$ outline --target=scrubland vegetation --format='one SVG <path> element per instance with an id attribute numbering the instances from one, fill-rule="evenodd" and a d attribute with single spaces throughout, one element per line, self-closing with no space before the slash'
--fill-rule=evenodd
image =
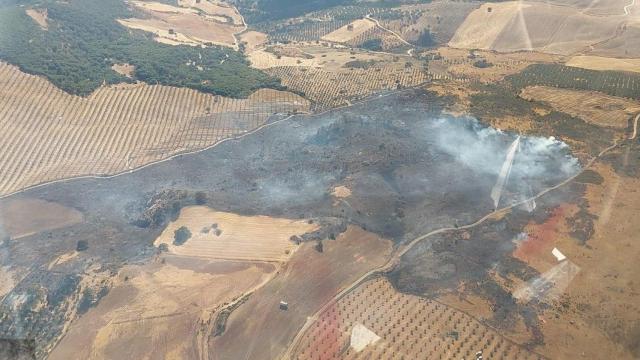
<path id="1" fill-rule="evenodd" d="M 0 58 L 19 66 L 23 71 L 47 77 L 59 88 L 76 95 L 87 95 L 104 83 L 110 84 L 138 80 L 149 83 L 193 88 L 204 92 L 234 97 L 246 97 L 256 89 L 264 87 L 279 88 L 279 81 L 257 70 L 250 68 L 242 54 L 223 47 L 208 47 L 174 46 L 156 43 L 142 32 L 130 31 L 117 23 L 115 19 L 132 17 L 133 13 L 123 2 L 116 0 L 87 0 L 80 2 L 65 2 L 45 1 L 37 6 L 47 8 L 49 26 L 45 31 L 25 13 L 25 8 L 14 3 L 0 5 Z M 127 63 L 136 67 L 132 80 L 113 71 L 110 66 L 119 63 Z"/>

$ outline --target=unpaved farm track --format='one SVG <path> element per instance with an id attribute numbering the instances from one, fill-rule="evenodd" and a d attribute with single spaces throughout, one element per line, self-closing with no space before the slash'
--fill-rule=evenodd
<path id="1" fill-rule="evenodd" d="M 555 190 L 568 184 L 592 166 L 597 160 L 610 151 L 619 146 L 619 142 L 615 141 L 614 144 L 606 148 L 588 162 L 581 171 L 554 186 L 548 188 L 529 198 L 502 208 L 487 214 L 475 222 L 466 225 L 455 227 L 447 227 L 435 230 L 414 239 L 406 245 L 398 247 L 386 264 L 363 275 L 347 287 L 342 290 L 307 320 L 290 344 L 286 352 L 281 358 L 285 360 L 291 359 L 295 351 L 304 335 L 310 328 L 313 323 L 319 319 L 321 314 L 334 305 L 343 297 L 351 292 L 367 280 L 376 275 L 387 273 L 393 269 L 400 262 L 400 258 L 420 242 L 433 236 L 451 231 L 456 231 L 468 229 L 475 227 L 494 217 L 502 215 L 512 209 L 530 202 L 539 198 Z M 636 118 L 636 128 L 638 120 L 640 114 Z M 635 138 L 635 129 L 634 134 L 631 139 Z"/>

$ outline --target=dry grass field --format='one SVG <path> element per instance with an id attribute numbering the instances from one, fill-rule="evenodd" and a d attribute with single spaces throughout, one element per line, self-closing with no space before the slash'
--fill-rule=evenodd
<path id="1" fill-rule="evenodd" d="M 527 100 L 541 101 L 546 103 L 556 110 L 584 120 L 590 123 L 601 126 L 623 129 L 627 127 L 629 119 L 640 111 L 640 102 L 618 97 L 610 96 L 599 92 L 563 89 L 552 87 L 536 86 L 525 87 L 519 96 Z"/>
<path id="2" fill-rule="evenodd" d="M 321 38 L 322 40 L 341 43 L 345 43 L 355 38 L 369 30 L 375 28 L 376 26 L 374 22 L 370 20 L 366 19 L 359 19 L 338 29 L 326 35 Z"/>
<path id="3" fill-rule="evenodd" d="M 565 65 L 570 66 L 594 70 L 630 71 L 631 72 L 640 72 L 640 59 L 625 59 L 611 58 L 596 56 L 591 56 L 581 55 L 570 58 Z"/>
<path id="4" fill-rule="evenodd" d="M 286 261 L 295 252 L 297 245 L 289 239 L 294 235 L 300 235 L 317 229 L 317 225 L 309 223 L 303 220 L 293 220 L 260 216 L 242 216 L 230 213 L 220 212 L 201 206 L 193 206 L 182 209 L 177 220 L 170 223 L 160 236 L 155 240 L 154 245 L 167 244 L 169 254 L 180 256 L 214 259 L 268 261 Z M 183 226 L 188 228 L 193 235 L 183 245 L 174 245 L 174 231 Z"/>
<path id="5" fill-rule="evenodd" d="M 48 359 L 197 359 L 199 352 L 196 339 L 212 311 L 263 284 L 275 273 L 276 267 L 270 264 L 215 261 L 167 257 L 163 260 L 144 265 L 131 265 L 122 269 L 114 282 L 114 286 L 98 305 L 71 324 L 66 334 L 49 355 Z"/>
<path id="6" fill-rule="evenodd" d="M 214 44 L 239 48 L 234 34 L 242 32 L 245 28 L 242 19 L 235 9 L 228 6 L 212 3 L 205 0 L 205 2 L 181 1 L 181 7 L 155 2 L 132 1 L 131 4 L 148 15 L 148 18 L 135 18 L 118 20 L 122 25 L 134 29 L 146 31 L 155 34 L 157 41 L 171 44 L 202 45 Z"/>
<path id="7" fill-rule="evenodd" d="M 470 14 L 459 28 L 449 43 L 450 46 L 459 48 L 493 50 L 501 52 L 508 52 L 524 50 L 531 50 L 555 54 L 567 55 L 582 51 L 590 46 L 604 41 L 616 36 L 619 26 L 625 21 L 624 15 L 604 17 L 586 14 L 575 8 L 532 1 L 512 1 L 508 2 L 484 4 Z"/>
<path id="8" fill-rule="evenodd" d="M 342 288 L 354 281 L 368 271 L 385 263 L 390 255 L 392 246 L 391 242 L 356 227 L 349 227 L 346 232 L 340 235 L 334 240 L 323 240 L 323 253 L 316 251 L 314 243 L 303 243 L 300 248 L 271 281 L 251 295 L 247 302 L 234 311 L 229 318 L 225 332 L 220 336 L 212 338 L 210 344 L 210 359 L 276 359 L 280 357 L 298 331 L 312 314 L 318 310 Z M 279 309 L 280 300 L 288 302 L 288 310 L 284 311 Z"/>
<path id="9" fill-rule="evenodd" d="M 4 228 L 8 235 L 12 239 L 17 239 L 41 232 L 69 226 L 82 221 L 84 217 L 80 211 L 63 206 L 59 204 L 36 199 L 26 198 L 12 200 L 0 207 L 0 229 Z"/>
<path id="10" fill-rule="evenodd" d="M 186 151 L 204 148 L 222 139 L 242 134 L 263 124 L 274 113 L 305 111 L 309 105 L 308 101 L 292 93 L 265 89 L 257 91 L 247 99 L 233 99 L 205 94 L 189 89 L 140 84 L 102 87 L 86 98 L 69 95 L 42 78 L 23 73 L 13 66 L 0 62 L 0 124 L 6 133 L 0 140 L 0 145 L 4 150 L 0 155 L 0 165 L 4 171 L 0 184 L 0 194 L 6 194 L 37 184 L 53 180 L 88 174 L 112 174 L 124 171 Z"/>
<path id="11" fill-rule="evenodd" d="M 543 358 L 506 339 L 496 332 L 465 313 L 437 302 L 410 295 L 398 293 L 386 279 L 381 277 L 364 283 L 338 301 L 335 305 L 329 307 L 303 336 L 294 353 L 293 359 L 476 359 L 476 354 L 481 351 L 484 358 L 491 359 L 540 359 Z M 358 336 L 363 326 L 373 334 L 363 340 Z"/>

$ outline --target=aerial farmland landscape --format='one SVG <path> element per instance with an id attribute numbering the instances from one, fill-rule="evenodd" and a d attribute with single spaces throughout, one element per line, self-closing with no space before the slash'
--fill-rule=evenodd
<path id="1" fill-rule="evenodd" d="M 455 360 L 640 359 L 640 2 L 629 0 L 0 0 L 0 360 L 47 359 L 327 360 L 332 359 Z"/>

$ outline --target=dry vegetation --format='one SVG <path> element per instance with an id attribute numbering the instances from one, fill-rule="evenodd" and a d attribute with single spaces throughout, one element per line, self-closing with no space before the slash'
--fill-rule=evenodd
<path id="1" fill-rule="evenodd" d="M 6 133 L 0 141 L 3 151 L 0 155 L 0 165 L 3 169 L 3 176 L 0 182 L 0 193 L 5 194 L 33 185 L 53 180 L 88 174 L 113 174 L 169 157 L 177 153 L 204 148 L 225 138 L 239 135 L 264 124 L 268 117 L 275 113 L 305 111 L 308 107 L 308 101 L 292 93 L 265 89 L 257 91 L 247 99 L 233 99 L 205 94 L 189 89 L 140 84 L 103 87 L 86 98 L 72 96 L 60 90 L 44 79 L 23 73 L 13 66 L 0 62 L 0 124 Z"/>
<path id="2" fill-rule="evenodd" d="M 154 2 L 132 1 L 131 4 L 147 14 L 149 18 L 135 18 L 118 20 L 121 24 L 127 27 L 154 33 L 157 41 L 174 45 L 182 44 L 191 45 L 218 45 L 238 47 L 235 35 L 243 31 L 245 27 L 240 16 L 234 8 L 212 3 L 205 0 L 198 3 L 191 1 L 180 1 L 180 7 Z"/>
<path id="3" fill-rule="evenodd" d="M 581 55 L 570 58 L 568 62 L 564 65 L 594 70 L 604 70 L 623 71 L 640 72 L 640 59 L 623 59 Z"/>
<path id="4" fill-rule="evenodd" d="M 507 52 L 523 50 L 533 50 L 556 54 L 572 54 L 616 36 L 619 27 L 625 20 L 623 15 L 605 17 L 590 15 L 581 12 L 577 9 L 569 6 L 552 5 L 533 1 L 508 2 L 483 4 L 480 8 L 471 13 L 457 31 L 449 43 L 453 47 L 460 48 L 494 50 L 502 52 Z"/>
<path id="5" fill-rule="evenodd" d="M 542 359 L 539 355 L 530 352 L 503 337 L 495 331 L 465 313 L 431 300 L 398 293 L 385 278 L 378 278 L 364 283 L 327 309 L 304 335 L 294 352 L 293 359 L 466 359 L 473 359 L 479 350 L 486 359 Z M 361 344 L 354 344 L 354 328 L 364 326 L 380 338 L 364 347 Z"/>
<path id="6" fill-rule="evenodd" d="M 318 226 L 303 220 L 292 220 L 262 216 L 242 216 L 230 213 L 220 212 L 201 206 L 194 206 L 182 209 L 177 220 L 171 223 L 167 227 L 154 243 L 154 245 L 167 244 L 169 253 L 174 255 L 190 257 L 198 257 L 210 259 L 250 260 L 263 261 L 286 261 L 296 249 L 297 244 L 290 240 L 293 235 L 300 235 L 315 230 Z M 173 245 L 175 231 L 183 226 L 189 229 L 192 235 L 183 245 Z"/>
<path id="7" fill-rule="evenodd" d="M 215 337 L 210 345 L 210 352 L 216 359 L 274 359 L 279 358 L 308 317 L 317 311 L 342 288 L 354 281 L 363 274 L 385 263 L 391 252 L 391 242 L 356 227 L 349 227 L 346 232 L 338 236 L 336 240 L 323 240 L 323 252 L 318 252 L 314 243 L 303 243 L 301 247 L 272 280 L 253 294 L 249 300 L 232 313 L 228 321 L 226 330 L 221 336 Z M 279 309 L 280 300 L 288 302 L 288 310 L 284 311 Z"/>
<path id="8" fill-rule="evenodd" d="M 52 359 L 69 359 L 74 358 L 93 359 L 156 358 L 175 359 L 198 358 L 199 349 L 195 340 L 205 322 L 209 320 L 209 314 L 224 304 L 265 283 L 275 272 L 275 266 L 262 263 L 241 263 L 167 257 L 163 260 L 145 265 L 130 265 L 121 270 L 112 288 L 96 307 L 91 309 L 70 326 L 68 332 L 47 358 Z"/>
<path id="9" fill-rule="evenodd" d="M 521 92 L 520 96 L 527 100 L 547 102 L 554 109 L 582 119 L 588 122 L 601 126 L 612 127 L 622 129 L 627 127 L 630 118 L 640 111 L 640 102 L 618 97 L 610 96 L 599 92 L 563 89 L 541 86 L 531 86 L 526 88 Z"/>

